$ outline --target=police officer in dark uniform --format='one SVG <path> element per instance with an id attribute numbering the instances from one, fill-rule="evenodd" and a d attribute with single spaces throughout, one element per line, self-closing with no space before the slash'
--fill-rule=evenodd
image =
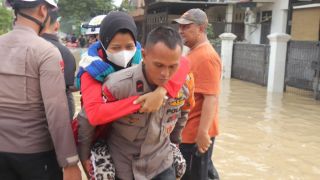
<path id="1" fill-rule="evenodd" d="M 74 85 L 74 76 L 76 69 L 76 64 L 74 56 L 72 54 L 69 49 L 60 43 L 57 35 L 60 25 L 59 21 L 57 19 L 59 18 L 58 11 L 57 10 L 49 12 L 50 19 L 49 26 L 43 30 L 41 36 L 45 39 L 50 42 L 55 46 L 57 47 L 61 54 L 64 64 L 64 75 L 66 86 L 66 92 L 67 96 L 70 115 L 70 120 L 72 120 L 75 112 L 75 107 L 74 98 L 72 92 L 76 91 Z"/>

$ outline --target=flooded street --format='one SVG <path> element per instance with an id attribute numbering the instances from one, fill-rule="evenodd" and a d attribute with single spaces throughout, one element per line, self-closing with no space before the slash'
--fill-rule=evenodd
<path id="1" fill-rule="evenodd" d="M 266 88 L 259 85 L 233 79 L 232 80 L 222 80 L 222 92 L 220 98 L 220 134 L 216 140 L 213 160 L 222 180 L 227 179 L 236 180 L 261 179 L 296 179 L 317 180 L 320 176 L 320 101 L 316 101 L 310 96 L 303 96 L 292 93 L 286 93 L 282 96 L 274 94 L 268 94 Z M 76 111 L 80 109 L 79 93 L 75 93 L 75 99 L 77 104 Z"/>
<path id="2" fill-rule="evenodd" d="M 286 93 L 282 96 L 273 94 L 268 94 L 265 87 L 242 81 L 232 79 L 231 81 L 223 80 L 222 85 L 222 93 L 220 97 L 220 134 L 217 139 L 213 159 L 222 179 L 319 179 L 320 175 L 320 102 L 312 99 L 312 97 L 305 97 L 290 93 Z"/>

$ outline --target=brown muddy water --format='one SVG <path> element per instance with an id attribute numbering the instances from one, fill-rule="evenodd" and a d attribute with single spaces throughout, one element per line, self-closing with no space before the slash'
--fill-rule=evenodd
<path id="1" fill-rule="evenodd" d="M 232 79 L 233 80 L 222 80 L 222 92 L 220 98 L 220 134 L 217 138 L 214 153 L 213 159 L 222 179 L 301 179 L 312 180 L 320 179 L 320 101 L 315 101 L 312 97 L 300 96 L 293 93 L 286 93 L 283 95 L 267 93 L 266 88 L 261 86 L 246 82 Z"/>
<path id="2" fill-rule="evenodd" d="M 233 79 L 231 80 L 222 80 L 222 89 L 220 97 L 220 108 L 219 112 L 220 120 L 220 134 L 216 139 L 213 160 L 222 180 L 257 180 L 269 179 L 282 180 L 315 180 L 320 179 L 320 101 L 315 101 L 310 94 L 303 95 L 294 93 L 285 93 L 283 95 L 267 93 L 266 87 Z M 74 93 L 77 106 L 75 111 L 80 111 L 79 93 Z M 75 54 L 78 60 L 79 55 Z"/>

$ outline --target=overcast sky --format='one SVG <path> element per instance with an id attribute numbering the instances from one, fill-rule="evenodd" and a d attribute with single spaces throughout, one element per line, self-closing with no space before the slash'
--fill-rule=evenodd
<path id="1" fill-rule="evenodd" d="M 121 4 L 122 0 L 113 0 L 114 4 L 119 7 Z"/>

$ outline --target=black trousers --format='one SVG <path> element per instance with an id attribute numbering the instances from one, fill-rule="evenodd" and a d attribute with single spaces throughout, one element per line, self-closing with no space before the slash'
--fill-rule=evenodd
<path id="1" fill-rule="evenodd" d="M 172 166 L 170 167 L 159 174 L 153 178 L 151 179 L 154 180 L 176 180 L 175 171 L 173 167 Z"/>
<path id="2" fill-rule="evenodd" d="M 173 167 L 172 166 L 168 168 L 159 174 L 157 175 L 153 178 L 150 180 L 176 180 L 175 171 Z M 116 180 L 121 180 L 121 179 L 116 177 Z"/>
<path id="3" fill-rule="evenodd" d="M 214 166 L 211 158 L 212 156 L 213 147 L 215 138 L 211 138 L 212 142 L 207 152 L 203 154 L 201 154 L 198 152 L 196 144 L 185 144 L 183 143 L 179 145 L 180 150 L 186 161 L 187 165 L 186 171 L 184 175 L 181 179 L 182 180 L 210 180 L 208 179 L 218 180 L 219 176 L 217 171 Z"/>
<path id="4" fill-rule="evenodd" d="M 3 180 L 63 180 L 63 173 L 61 168 L 60 168 L 56 159 L 55 151 L 48 151 L 50 152 L 45 152 L 29 154 L 22 154 L 10 153 L 0 152 L 0 179 Z"/>

